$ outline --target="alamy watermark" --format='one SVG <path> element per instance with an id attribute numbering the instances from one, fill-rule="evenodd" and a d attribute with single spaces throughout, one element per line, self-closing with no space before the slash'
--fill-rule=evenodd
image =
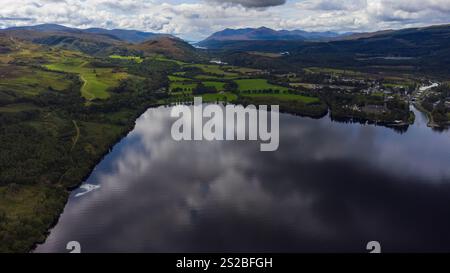
<path id="1" fill-rule="evenodd" d="M 381 250 L 381 246 L 380 242 L 376 241 L 369 241 L 366 246 L 366 250 L 371 251 L 368 253 L 373 253 L 378 254 L 382 252 Z M 71 241 L 67 243 L 66 248 L 66 249 L 71 251 L 68 253 L 81 253 L 81 244 L 77 241 Z M 185 263 L 178 260 L 177 263 L 177 267 L 185 267 L 184 265 Z M 208 260 L 205 260 L 206 270 L 209 265 L 209 264 Z M 182 263 L 180 264 L 180 266 L 178 262 Z M 253 262 L 256 263 L 256 261 Z M 252 264 L 252 262 L 249 263 Z"/>
<path id="2" fill-rule="evenodd" d="M 67 243 L 66 248 L 68 250 L 70 250 L 70 253 L 81 253 L 81 244 L 77 241 L 71 241 Z"/>
<path id="3" fill-rule="evenodd" d="M 204 105 L 201 97 L 194 98 L 194 106 L 178 105 L 172 108 L 171 113 L 171 118 L 178 118 L 172 126 L 171 133 L 173 139 L 177 141 L 191 141 L 193 140 L 198 141 L 202 140 L 213 141 L 231 141 L 236 140 L 241 141 L 245 140 L 254 141 L 261 141 L 260 150 L 264 152 L 276 151 L 279 146 L 279 105 L 272 105 L 269 112 L 267 105 L 260 105 L 258 110 L 255 105 L 249 105 L 245 107 L 238 105 L 227 105 L 223 107 L 216 104 Z M 270 112 L 270 123 L 269 120 L 269 114 Z M 207 120 L 205 124 L 203 120 Z"/>

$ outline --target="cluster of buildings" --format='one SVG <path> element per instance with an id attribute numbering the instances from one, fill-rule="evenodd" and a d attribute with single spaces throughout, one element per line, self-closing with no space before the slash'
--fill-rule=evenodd
<path id="1" fill-rule="evenodd" d="M 209 61 L 211 62 L 209 63 L 220 65 L 227 65 L 228 63 L 220 61 L 222 60 L 217 59 L 213 59 Z"/>

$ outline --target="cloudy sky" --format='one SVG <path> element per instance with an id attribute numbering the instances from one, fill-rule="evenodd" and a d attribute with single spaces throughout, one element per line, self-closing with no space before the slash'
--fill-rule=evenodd
<path id="1" fill-rule="evenodd" d="M 135 29 L 146 31 L 174 34 L 189 40 L 200 40 L 219 30 L 226 28 L 253 27 L 265 26 L 277 29 L 302 29 L 312 31 L 321 31 L 328 30 L 341 32 L 356 31 L 373 31 L 383 29 L 422 26 L 436 24 L 450 23 L 450 0 L 1 0 L 0 19 L 0 28 L 22 25 L 28 25 L 44 23 L 55 23 L 82 28 L 95 27 Z"/>

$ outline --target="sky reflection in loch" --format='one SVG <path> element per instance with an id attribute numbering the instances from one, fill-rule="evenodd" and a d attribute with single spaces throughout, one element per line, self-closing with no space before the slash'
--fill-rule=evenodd
<path id="1" fill-rule="evenodd" d="M 438 133 L 426 127 L 422 116 L 418 115 L 418 122 L 402 135 L 388 128 L 331 122 L 328 118 L 315 120 L 287 115 L 280 115 L 280 147 L 277 152 L 265 153 L 259 151 L 259 142 L 174 142 L 170 135 L 170 108 L 149 109 L 137 122 L 136 128 L 114 148 L 112 152 L 99 164 L 86 183 L 99 186 L 85 195 L 74 197 L 81 189 L 73 193 L 59 221 L 44 244 L 37 247 L 37 252 L 65 252 L 66 243 L 73 240 L 81 242 L 83 252 L 334 252 L 365 252 L 367 242 L 375 240 L 381 242 L 383 251 L 450 251 L 450 132 Z"/>

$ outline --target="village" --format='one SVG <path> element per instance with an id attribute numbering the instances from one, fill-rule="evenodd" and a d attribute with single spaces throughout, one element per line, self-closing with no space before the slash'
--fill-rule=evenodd
<path id="1" fill-rule="evenodd" d="M 413 123 L 414 119 L 409 110 L 411 106 L 415 106 L 430 117 L 430 126 L 435 127 L 441 126 L 432 120 L 433 111 L 438 108 L 444 108 L 448 117 L 450 110 L 450 96 L 441 97 L 440 86 L 447 86 L 436 81 L 424 78 L 389 76 L 365 73 L 349 70 L 326 68 L 305 68 L 297 72 L 281 73 L 262 69 L 238 68 L 218 59 L 213 59 L 210 63 L 223 71 L 223 75 L 209 74 L 217 80 L 226 82 L 231 80 L 237 83 L 237 90 L 230 89 L 233 93 L 242 95 L 247 94 L 257 94 L 269 96 L 284 93 L 315 97 L 325 100 L 335 117 L 341 118 L 370 121 L 377 123 L 388 123 L 395 126 L 402 126 Z M 253 80 L 255 84 L 244 87 L 239 83 L 242 79 Z M 422 107 L 429 99 L 433 100 L 432 107 Z M 269 85 L 263 86 L 256 84 L 257 81 L 265 80 Z M 226 94 L 228 90 L 219 90 L 218 94 Z M 232 75 L 238 71 L 240 75 Z"/>
<path id="2" fill-rule="evenodd" d="M 191 100 L 193 96 L 201 95 L 205 101 L 215 101 L 256 103 L 260 102 L 284 104 L 287 112 L 309 116 L 320 117 L 330 111 L 333 118 L 353 121 L 374 123 L 392 126 L 406 126 L 414 122 L 414 117 L 411 109 L 413 105 L 429 116 L 432 127 L 445 126 L 448 121 L 440 122 L 435 122 L 432 118 L 436 109 L 444 108 L 446 117 L 450 120 L 450 100 L 448 96 L 441 98 L 439 87 L 446 86 L 426 78 L 402 77 L 395 75 L 378 75 L 343 69 L 310 67 L 287 73 L 274 70 L 234 66 L 217 58 L 210 60 L 209 64 L 183 63 L 176 72 L 169 76 L 171 82 L 169 92 L 174 100 Z M 433 101 L 431 108 L 426 102 L 435 96 L 440 98 Z M 308 111 L 314 107 L 314 111 Z"/>

